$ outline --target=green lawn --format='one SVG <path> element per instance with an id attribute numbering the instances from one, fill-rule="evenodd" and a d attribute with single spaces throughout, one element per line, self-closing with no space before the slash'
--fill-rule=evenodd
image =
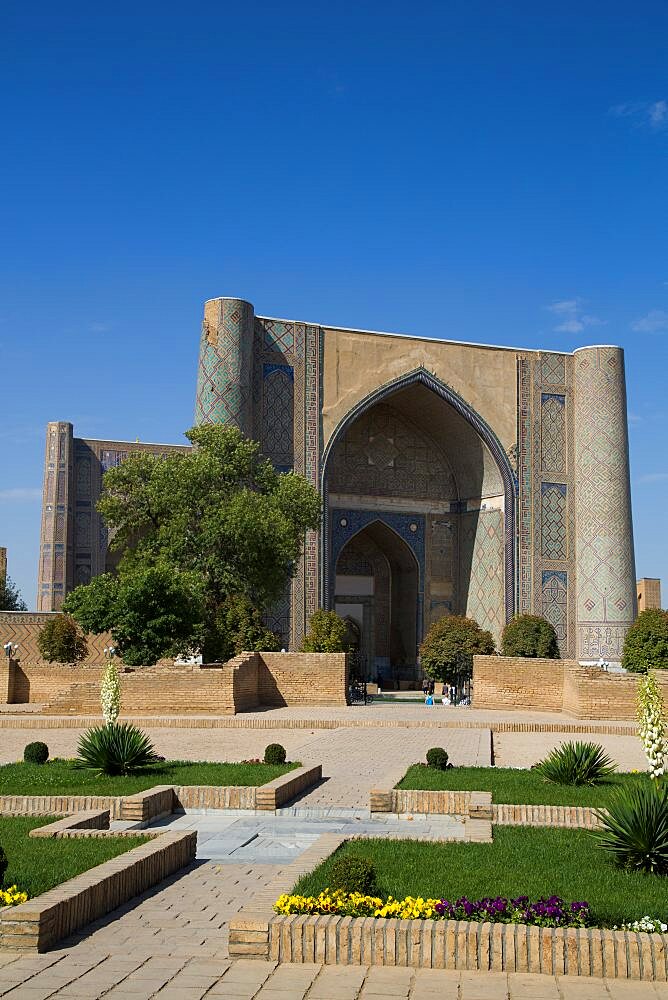
<path id="1" fill-rule="evenodd" d="M 516 803 L 523 804 L 604 806 L 611 793 L 620 787 L 648 780 L 647 774 L 616 773 L 599 786 L 564 786 L 547 783 L 533 770 L 490 767 L 454 767 L 444 772 L 421 765 L 412 765 L 396 787 L 402 789 L 437 790 L 492 791 L 493 803 Z"/>
<path id="2" fill-rule="evenodd" d="M 31 898 L 97 865 L 146 842 L 147 838 L 142 836 L 118 838 L 62 839 L 33 839 L 28 836 L 30 830 L 46 825 L 61 817 L 0 817 L 0 842 L 8 859 L 8 867 L 4 877 L 4 887 L 16 884 L 19 890 L 27 892 Z"/>
<path id="3" fill-rule="evenodd" d="M 54 760 L 41 765 L 17 763 L 0 766 L 0 795 L 123 795 L 141 791 L 159 784 L 227 786 L 231 785 L 258 786 L 276 778 L 299 766 L 297 762 L 281 765 L 170 761 L 151 766 L 127 777 L 105 777 L 92 770 L 76 768 L 71 760 Z"/>
<path id="4" fill-rule="evenodd" d="M 312 872 L 298 882 L 293 891 L 305 894 L 316 894 L 328 885 L 330 867 L 334 857 L 350 854 L 364 855 L 373 861 L 377 869 L 379 896 L 401 898 L 407 895 L 454 900 L 464 894 L 473 900 L 485 897 L 527 895 L 534 899 L 556 894 L 568 901 L 588 901 L 597 924 L 609 926 L 648 915 L 665 919 L 668 915 L 668 880 L 663 876 L 626 873 L 614 867 L 598 847 L 591 831 L 496 826 L 494 830 L 494 844 L 448 843 L 372 839 L 349 842 Z"/>

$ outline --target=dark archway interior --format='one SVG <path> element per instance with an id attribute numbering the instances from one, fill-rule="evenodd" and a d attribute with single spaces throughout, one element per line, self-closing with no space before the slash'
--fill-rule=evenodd
<path id="1" fill-rule="evenodd" d="M 326 470 L 326 484 L 331 521 L 356 510 L 379 517 L 344 544 L 335 566 L 334 604 L 344 606 L 353 603 L 366 610 L 366 622 L 360 621 L 370 667 L 397 678 L 416 673 L 416 648 L 430 624 L 445 614 L 470 614 L 497 634 L 505 622 L 504 537 L 505 488 L 499 465 L 476 429 L 455 407 L 418 380 L 383 397 L 349 423 L 332 448 Z M 424 528 L 424 567 L 420 567 L 410 547 L 383 521 L 399 517 L 416 518 Z M 420 607 L 420 573 L 425 606 Z"/>
<path id="2" fill-rule="evenodd" d="M 411 677 L 415 674 L 418 638 L 417 606 L 418 602 L 419 568 L 414 556 L 407 544 L 390 528 L 379 520 L 359 531 L 345 546 L 338 557 L 336 569 L 336 609 L 358 626 L 360 638 L 359 648 L 371 673 L 394 678 Z"/>

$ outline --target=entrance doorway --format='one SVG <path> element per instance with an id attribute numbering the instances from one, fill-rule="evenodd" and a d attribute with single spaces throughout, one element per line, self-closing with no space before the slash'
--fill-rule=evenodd
<path id="1" fill-rule="evenodd" d="M 379 519 L 367 525 L 349 540 L 341 551 L 336 564 L 335 609 L 342 617 L 355 622 L 359 631 L 360 650 L 369 679 L 384 682 L 414 681 L 417 677 L 419 567 L 411 549 L 395 531 Z"/>

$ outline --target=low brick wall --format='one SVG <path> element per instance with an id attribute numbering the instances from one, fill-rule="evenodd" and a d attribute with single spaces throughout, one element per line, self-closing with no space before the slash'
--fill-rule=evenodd
<path id="1" fill-rule="evenodd" d="M 423 968 L 518 972 L 589 977 L 623 978 L 665 982 L 668 978 L 668 935 L 624 932 L 595 929 L 559 929 L 459 921 L 410 920 L 296 915 L 284 917 L 273 913 L 272 905 L 281 893 L 288 892 L 301 876 L 312 870 L 350 837 L 327 833 L 255 896 L 251 907 L 230 920 L 229 947 L 230 957 L 250 957 L 282 962 L 351 965 L 381 965 Z"/>
<path id="2" fill-rule="evenodd" d="M 402 790 L 397 788 L 384 791 L 372 790 L 370 794 L 370 812 L 390 812 L 399 814 L 454 815 L 464 815 L 473 820 L 488 820 L 497 825 L 539 826 L 596 829 L 601 826 L 596 809 L 591 807 L 513 804 L 493 804 L 491 792 Z"/>
<path id="3" fill-rule="evenodd" d="M 595 929 L 557 929 L 532 926 L 455 921 L 411 920 L 292 915 L 275 916 L 268 920 L 249 921 L 245 934 L 266 945 L 266 956 L 270 961 L 348 965 L 380 965 L 422 968 L 510 972 L 629 979 L 666 982 L 667 976 L 668 935 L 624 932 Z M 230 947 L 232 953 L 232 937 L 241 938 L 243 932 L 234 925 Z"/>
<path id="4" fill-rule="evenodd" d="M 296 768 L 260 786 L 183 786 L 159 785 L 129 796 L 0 796 L 0 815 L 38 815 L 68 816 L 105 810 L 111 818 L 135 822 L 144 826 L 175 811 L 186 810 L 247 809 L 252 810 L 273 811 L 321 781 L 322 765 Z"/>
<path id="5" fill-rule="evenodd" d="M 347 705 L 347 654 L 293 653 L 252 653 L 243 653 L 224 664 L 190 665 L 159 664 L 153 667 L 119 668 L 123 707 L 126 713 L 227 715 L 267 706 L 307 705 L 333 707 Z M 105 667 L 98 665 L 47 664 L 5 659 L 0 661 L 0 703 L 16 704 L 41 703 L 46 715 L 91 715 L 99 725 L 101 715 L 99 687 Z"/>
<path id="6" fill-rule="evenodd" d="M 0 795 L 0 815 L 59 815 L 68 816 L 74 813 L 101 809 L 109 811 L 111 819 L 121 819 L 122 796 L 74 796 L 70 795 L 40 796 Z"/>
<path id="7" fill-rule="evenodd" d="M 527 710 L 564 712 L 576 718 L 610 720 L 635 720 L 638 674 L 609 673 L 597 667 L 582 667 L 577 661 L 514 657 L 474 656 L 473 677 L 473 708 L 491 709 Z M 668 671 L 663 670 L 656 673 L 665 699 L 668 699 Z"/>
<path id="8" fill-rule="evenodd" d="M 322 776 L 322 765 L 298 768 L 257 788 L 256 803 L 256 809 L 263 811 L 274 811 L 319 782 Z"/>
<path id="9" fill-rule="evenodd" d="M 126 902 L 195 860 L 197 833 L 188 831 L 176 833 L 166 833 L 86 872 L 25 903 L 0 910 L 0 950 L 44 952 L 59 941 Z"/>
<path id="10" fill-rule="evenodd" d="M 46 839 L 57 839 L 74 831 L 109 830 L 110 820 L 109 810 L 103 809 L 81 811 L 42 827 L 35 828 L 28 833 L 31 838 Z"/>
<path id="11" fill-rule="evenodd" d="M 502 804 L 494 804 L 492 808 L 492 823 L 499 825 L 539 826 L 596 829 L 601 828 L 601 823 L 597 816 L 597 809 L 590 807 L 560 806 L 550 805 Z"/>
<path id="12" fill-rule="evenodd" d="M 124 797 L 122 801 L 120 819 L 127 821 L 132 821 L 144 826 L 158 819 L 166 817 L 174 811 L 174 788 L 170 785 L 159 785 L 133 795 Z"/>

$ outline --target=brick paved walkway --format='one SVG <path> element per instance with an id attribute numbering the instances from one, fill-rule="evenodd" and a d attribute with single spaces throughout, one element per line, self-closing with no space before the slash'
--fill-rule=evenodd
<path id="1" fill-rule="evenodd" d="M 100 921 L 47 955 L 26 957 L 0 953 L 0 997 L 15 1000 L 45 1000 L 52 997 L 85 1000 L 110 997 L 116 1000 L 200 1000 L 204 997 L 252 1000 L 357 1000 L 399 997 L 414 1000 L 569 1000 L 668 1000 L 667 985 L 563 977 L 338 966 L 275 965 L 252 960 L 230 962 L 227 956 L 227 925 L 233 914 L 282 869 L 283 864 L 237 863 L 231 858 L 225 863 L 201 862 Z M 328 780 L 303 797 L 296 809 L 366 808 L 370 787 L 397 777 L 432 745 L 445 745 L 455 764 L 488 764 L 490 748 L 488 729 L 370 728 L 358 729 L 150 729 L 158 750 L 170 758 L 236 760 L 260 756 L 267 742 L 282 742 L 291 758 L 322 765 Z M 563 739 L 588 738 L 569 734 L 505 733 L 495 735 L 496 763 L 526 767 Z M 1 729 L 0 761 L 20 760 L 25 742 L 43 738 L 54 755 L 73 756 L 81 729 L 26 729 Z M 638 743 L 632 736 L 596 736 L 623 768 L 643 766 Z M 357 708 L 363 720 L 442 718 L 420 706 Z M 509 717 L 496 713 L 454 709 L 443 718 L 467 718 L 478 723 Z M 333 718 L 332 711 L 309 709 L 309 718 Z M 294 709 L 277 710 L 276 720 L 295 718 Z M 511 713 L 515 721 L 535 721 L 528 713 Z M 545 721 L 574 721 L 540 714 Z"/>

